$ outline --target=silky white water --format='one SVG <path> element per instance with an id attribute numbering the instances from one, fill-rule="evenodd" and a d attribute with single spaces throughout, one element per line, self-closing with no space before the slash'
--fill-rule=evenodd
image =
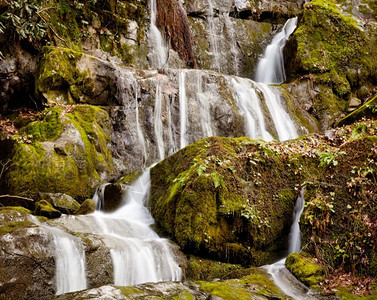
<path id="1" fill-rule="evenodd" d="M 289 37 L 294 31 L 296 27 L 297 23 L 297 16 L 288 20 L 285 24 L 283 28 L 279 33 L 274 36 L 271 42 L 267 47 L 264 54 L 263 58 L 258 62 L 255 78 L 256 82 L 262 82 L 268 84 L 281 84 L 286 80 L 286 76 L 285 72 L 284 63 L 283 49 Z"/>
<path id="2" fill-rule="evenodd" d="M 160 68 L 167 67 L 168 55 L 168 49 L 166 46 L 164 39 L 161 34 L 161 33 L 157 27 L 156 22 L 156 15 L 157 9 L 156 4 L 156 0 L 150 0 L 149 4 L 151 13 L 151 22 L 148 34 L 148 41 L 149 49 L 148 58 L 151 67 L 156 69 Z"/>
<path id="3" fill-rule="evenodd" d="M 261 138 L 267 141 L 269 141 L 273 139 L 272 135 L 266 130 L 264 116 L 261 107 L 261 103 L 251 80 L 243 78 L 231 78 L 230 82 L 241 113 L 242 113 L 245 123 L 246 131 L 245 133 L 247 137 L 255 139 Z"/>
<path id="4" fill-rule="evenodd" d="M 59 228 L 50 226 L 44 223 L 39 222 L 37 218 L 33 216 L 30 216 L 31 221 L 46 230 L 52 239 L 55 263 L 55 281 L 56 289 L 55 294 L 57 295 L 82 290 L 87 288 L 86 274 L 85 269 L 85 253 L 83 245 L 80 238 L 74 236 L 66 232 Z"/>
<path id="5" fill-rule="evenodd" d="M 273 264 L 269 265 L 263 266 L 271 276 L 276 286 L 286 295 L 290 297 L 294 300 L 312 300 L 319 299 L 312 292 L 311 290 L 296 279 L 288 270 L 285 266 L 286 257 Z M 297 197 L 294 209 L 293 216 L 293 220 L 289 235 L 289 243 L 288 254 L 295 252 L 299 252 L 301 248 L 301 233 L 299 225 L 299 220 L 304 208 L 304 193 L 305 189 L 303 187 L 298 198 Z"/>
<path id="6" fill-rule="evenodd" d="M 161 89 L 159 84 L 157 84 L 156 89 L 155 101 L 154 114 L 154 129 L 157 147 L 158 155 L 158 159 L 162 161 L 165 157 L 165 148 L 163 134 L 162 113 L 162 97 L 160 89 Z"/>
<path id="7" fill-rule="evenodd" d="M 212 55 L 213 62 L 212 63 L 212 69 L 221 72 L 220 55 L 218 43 L 218 37 L 217 37 L 215 21 L 214 14 L 214 10 L 212 0 L 208 0 L 207 20 L 208 40 L 209 44 L 210 52 Z"/>
<path id="8" fill-rule="evenodd" d="M 135 83 L 135 107 L 136 125 L 136 129 L 139 143 L 141 144 L 142 154 L 141 152 L 143 165 L 145 168 L 145 165 L 147 157 L 147 153 L 145 143 L 145 139 L 142 131 L 140 126 L 139 117 L 139 113 L 138 94 L 138 90 L 137 83 Z"/>
<path id="9" fill-rule="evenodd" d="M 179 74 L 179 94 L 180 114 L 180 148 L 186 147 L 188 143 L 186 137 L 186 131 L 188 115 L 187 114 L 187 103 L 186 94 L 185 79 L 185 75 L 186 75 L 184 71 L 180 71 Z"/>

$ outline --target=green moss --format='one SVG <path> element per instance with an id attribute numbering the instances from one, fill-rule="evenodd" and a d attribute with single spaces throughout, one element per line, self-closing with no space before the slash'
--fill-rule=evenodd
<path id="1" fill-rule="evenodd" d="M 313 258 L 313 257 L 306 253 L 301 252 L 299 253 L 293 253 L 288 256 L 286 260 L 286 267 L 302 282 L 312 288 L 316 288 L 319 283 L 324 279 L 325 275 L 325 271 L 324 267 L 318 264 Z"/>
<path id="2" fill-rule="evenodd" d="M 117 286 L 116 288 L 120 290 L 124 296 L 129 297 L 140 296 L 146 293 L 144 293 L 144 292 L 139 289 L 130 286 L 124 287 Z"/>
<path id="3" fill-rule="evenodd" d="M 283 298 L 283 296 L 279 290 L 269 278 L 267 274 L 260 270 L 254 270 L 254 273 L 239 279 L 235 279 L 222 281 L 210 282 L 199 282 L 201 290 L 212 295 L 220 297 L 223 299 L 255 299 L 259 295 L 271 295 L 278 298 Z"/>
<path id="4" fill-rule="evenodd" d="M 27 228 L 35 226 L 35 224 L 29 221 L 18 221 L 14 222 L 9 222 L 4 225 L 0 227 L 0 235 L 4 235 L 12 232 L 20 228 Z"/>
<path id="5" fill-rule="evenodd" d="M 61 213 L 53 207 L 50 203 L 45 200 L 40 200 L 42 201 L 37 202 L 35 206 L 35 209 L 34 214 L 46 217 L 50 219 L 51 218 L 57 218 L 61 216 Z"/>
<path id="6" fill-rule="evenodd" d="M 197 280 L 210 281 L 216 278 L 221 278 L 226 275 L 230 272 L 241 269 L 241 266 L 236 264 L 230 264 L 212 260 L 193 256 L 190 256 L 187 271 L 187 278 L 190 280 Z"/>
<path id="7" fill-rule="evenodd" d="M 14 135 L 16 142 L 13 148 L 12 159 L 14 163 L 7 177 L 10 192 L 14 194 L 25 194 L 33 196 L 39 192 L 65 193 L 77 199 L 85 199 L 92 196 L 96 187 L 101 182 L 100 174 L 111 174 L 113 167 L 111 151 L 107 146 L 110 140 L 110 126 L 108 113 L 100 108 L 86 105 L 75 106 L 72 113 L 64 112 L 64 117 L 57 118 L 58 114 L 53 114 L 53 126 L 48 122 L 48 118 L 30 124 L 21 134 L 28 131 L 29 126 L 33 129 L 34 135 L 29 135 L 30 141 L 25 144 L 23 135 Z M 61 128 L 73 127 L 79 132 L 83 144 L 68 140 L 62 146 L 56 147 L 49 142 L 49 138 L 56 138 Z M 54 131 L 46 132 L 47 128 L 52 128 L 55 124 L 59 124 Z"/>
<path id="8" fill-rule="evenodd" d="M 195 297 L 188 291 L 183 291 L 177 296 L 172 297 L 173 300 L 195 300 Z"/>
<path id="9" fill-rule="evenodd" d="M 47 141 L 56 139 L 63 131 L 63 127 L 60 116 L 63 110 L 62 108 L 52 108 L 46 110 L 42 121 L 35 121 L 27 125 L 27 126 L 20 130 L 20 135 L 26 135 L 28 139 L 35 141 Z"/>

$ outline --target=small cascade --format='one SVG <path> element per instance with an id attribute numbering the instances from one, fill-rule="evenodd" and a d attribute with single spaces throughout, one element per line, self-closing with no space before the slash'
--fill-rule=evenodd
<path id="1" fill-rule="evenodd" d="M 139 143 L 141 144 L 142 152 L 142 157 L 143 167 L 145 167 L 145 165 L 147 158 L 147 153 L 146 149 L 145 140 L 143 133 L 140 126 L 139 117 L 139 113 L 138 94 L 138 88 L 137 83 L 135 83 L 136 87 L 135 88 L 135 105 L 136 125 L 136 129 Z"/>
<path id="2" fill-rule="evenodd" d="M 261 107 L 260 99 L 256 93 L 255 88 L 251 85 L 254 83 L 250 80 L 242 78 L 231 78 L 230 81 L 237 103 L 245 121 L 246 132 L 246 136 L 254 139 L 261 138 L 267 141 L 269 141 L 273 139 L 270 133 L 266 130 L 264 116 Z"/>
<path id="3" fill-rule="evenodd" d="M 305 188 L 301 188 L 300 194 L 296 201 L 296 202 L 293 214 L 293 222 L 290 230 L 289 239 L 289 244 L 288 253 L 291 254 L 289 253 L 299 252 L 301 248 L 301 233 L 299 225 L 299 219 L 303 211 L 304 207 L 304 194 Z"/>
<path id="4" fill-rule="evenodd" d="M 149 226 L 155 222 L 145 206 L 149 197 L 150 185 L 150 174 L 148 169 L 130 186 L 126 189 L 126 195 L 123 200 L 123 205 L 115 211 L 110 213 L 105 213 L 97 210 L 93 215 L 73 216 L 67 216 L 70 230 L 76 231 L 82 233 L 88 233 L 98 236 L 110 250 L 111 257 L 113 264 L 114 284 L 122 286 L 134 285 L 147 282 L 172 281 L 179 281 L 182 277 L 182 272 L 179 266 L 172 256 L 168 240 L 160 238 Z"/>
<path id="5" fill-rule="evenodd" d="M 230 18 L 229 14 L 224 14 L 225 22 L 225 26 L 227 30 L 228 34 L 228 38 L 230 42 L 230 53 L 231 51 L 233 62 L 234 60 L 233 67 L 233 74 L 238 75 L 239 73 L 239 68 L 238 64 L 239 60 L 239 52 L 237 44 L 236 34 L 234 28 L 231 17 Z"/>
<path id="6" fill-rule="evenodd" d="M 292 120 L 289 115 L 284 108 L 281 102 L 281 97 L 280 90 L 275 87 L 269 86 L 263 83 L 258 83 L 257 85 L 262 92 L 267 106 L 274 123 L 276 131 L 277 131 L 279 140 L 282 141 L 297 138 L 298 134 L 295 126 Z"/>
<path id="7" fill-rule="evenodd" d="M 273 264 L 264 266 L 263 267 L 271 276 L 276 286 L 286 295 L 290 297 L 294 300 L 313 300 L 318 299 L 309 288 L 304 285 L 295 278 L 289 271 L 285 266 L 286 257 Z M 299 195 L 296 200 L 293 215 L 293 222 L 290 230 L 289 239 L 289 245 L 288 254 L 295 252 L 299 252 L 301 248 L 301 234 L 299 224 L 299 220 L 304 208 L 304 194 L 305 188 L 302 188 Z"/>
<path id="8" fill-rule="evenodd" d="M 57 227 L 53 227 L 39 222 L 37 218 L 31 215 L 31 221 L 46 230 L 51 237 L 54 245 L 55 267 L 55 273 L 56 295 L 82 290 L 87 288 L 86 274 L 85 269 L 85 254 L 84 247 L 80 239 L 68 233 Z"/>
<path id="9" fill-rule="evenodd" d="M 287 40 L 296 28 L 297 20 L 297 16 L 288 20 L 281 31 L 275 35 L 270 45 L 267 46 L 264 56 L 257 65 L 257 69 L 255 79 L 258 83 L 259 88 L 263 94 L 269 111 L 272 117 L 280 141 L 292 139 L 299 137 L 294 123 L 284 108 L 281 102 L 281 94 L 278 89 L 268 86 L 268 84 L 280 84 L 284 82 L 286 78 L 284 66 L 284 62 L 283 49 Z"/>
<path id="10" fill-rule="evenodd" d="M 148 34 L 148 40 L 150 50 L 148 55 L 148 59 L 151 67 L 157 69 L 162 68 L 167 66 L 168 56 L 168 49 L 166 46 L 164 39 L 161 34 L 161 33 L 157 27 L 156 22 L 156 15 L 157 11 L 156 0 L 150 0 L 151 22 Z"/>
<path id="11" fill-rule="evenodd" d="M 103 210 L 104 208 L 104 195 L 106 186 L 110 184 L 109 183 L 105 183 L 99 186 L 98 185 L 96 192 L 93 197 L 94 203 L 95 201 L 96 210 Z"/>
<path id="12" fill-rule="evenodd" d="M 200 122 L 201 124 L 203 137 L 209 137 L 214 135 L 212 127 L 210 103 L 206 97 L 203 93 L 202 88 L 202 76 L 200 72 L 197 73 L 196 92 L 197 96 L 200 106 Z"/>
<path id="13" fill-rule="evenodd" d="M 220 55 L 218 43 L 218 39 L 216 31 L 215 19 L 214 14 L 214 9 L 213 5 L 212 0 L 208 0 L 207 20 L 209 45 L 211 53 L 213 58 L 212 69 L 216 71 L 221 72 Z"/>
<path id="14" fill-rule="evenodd" d="M 288 20 L 285 24 L 283 28 L 279 33 L 275 35 L 271 42 L 266 49 L 263 57 L 258 64 L 256 72 L 255 79 L 258 82 L 262 82 L 268 84 L 279 84 L 283 83 L 286 79 L 285 71 L 284 66 L 284 62 L 283 49 L 289 37 L 294 31 L 296 27 L 297 23 L 297 16 Z"/>
<path id="15" fill-rule="evenodd" d="M 158 156 L 159 160 L 163 160 L 165 157 L 165 148 L 163 134 L 162 113 L 162 101 L 161 88 L 159 84 L 157 82 L 155 99 L 154 116 L 154 130 L 156 139 L 156 143 L 158 154 Z"/>
<path id="16" fill-rule="evenodd" d="M 188 144 L 186 136 L 187 118 L 188 120 L 187 111 L 187 103 L 186 94 L 185 79 L 185 75 L 186 77 L 185 71 L 180 71 L 179 74 L 179 94 L 180 114 L 180 148 L 184 148 Z"/>

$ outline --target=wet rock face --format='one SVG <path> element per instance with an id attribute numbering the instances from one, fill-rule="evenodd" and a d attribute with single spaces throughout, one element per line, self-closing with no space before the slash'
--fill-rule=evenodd
<path id="1" fill-rule="evenodd" d="M 47 233 L 42 229 L 38 227 L 28 219 L 28 211 L 21 208 L 0 208 L 0 215 L 1 224 L 0 229 L 0 241 L 1 245 L 0 252 L 0 294 L 8 299 L 39 299 L 54 294 L 54 285 L 53 281 L 55 269 L 53 254 L 50 244 L 50 239 Z"/>

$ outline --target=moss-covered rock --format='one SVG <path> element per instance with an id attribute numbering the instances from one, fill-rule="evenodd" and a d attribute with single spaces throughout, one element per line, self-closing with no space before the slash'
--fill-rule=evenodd
<path id="1" fill-rule="evenodd" d="M 50 203 L 45 200 L 41 200 L 36 203 L 35 208 L 34 214 L 40 216 L 46 217 L 50 219 L 57 218 L 58 218 L 61 216 L 61 212 L 54 208 Z"/>
<path id="2" fill-rule="evenodd" d="M 293 253 L 288 256 L 285 263 L 288 270 L 289 270 L 294 274 L 296 278 L 308 286 L 312 288 L 318 288 L 318 284 L 325 278 L 325 268 L 318 263 L 310 254 L 302 252 L 298 253 Z"/>
<path id="3" fill-rule="evenodd" d="M 186 274 L 188 280 L 197 281 L 199 280 L 204 281 L 210 281 L 221 278 L 225 276 L 233 271 L 241 270 L 242 268 L 240 265 L 224 263 L 219 261 L 217 261 L 196 257 L 191 255 L 189 258 L 187 270 L 187 276 Z"/>
<path id="4" fill-rule="evenodd" d="M 274 253 L 270 251 L 287 232 L 290 225 L 295 196 L 294 186 L 289 176 L 290 170 L 284 171 L 284 159 L 280 158 L 263 143 L 243 138 L 236 139 L 216 138 L 208 138 L 200 141 L 181 150 L 151 169 L 152 187 L 150 200 L 151 210 L 158 225 L 176 240 L 181 247 L 191 253 L 200 253 L 227 261 L 245 264 L 263 264 L 272 259 Z M 270 181 L 272 177 L 280 179 L 278 183 Z M 285 197 L 279 196 L 284 192 Z"/>
<path id="5" fill-rule="evenodd" d="M 74 214 L 75 211 L 79 209 L 80 205 L 77 201 L 68 195 L 61 193 L 39 193 L 39 195 L 40 199 L 45 200 L 50 203 L 53 207 L 61 212 L 61 213 L 71 215 L 69 214 Z"/>
<path id="6" fill-rule="evenodd" d="M 84 215 L 93 213 L 95 211 L 96 207 L 95 203 L 93 199 L 86 199 L 81 205 L 77 211 L 76 210 L 75 215 Z"/>
<path id="7" fill-rule="evenodd" d="M 233 279 L 210 282 L 199 282 L 201 290 L 217 298 L 230 300 L 232 299 L 236 300 L 243 299 L 255 299 L 260 296 L 263 299 L 272 297 L 278 299 L 284 299 L 285 297 L 282 293 L 269 278 L 267 274 L 262 269 L 253 269 L 250 274 L 239 279 Z"/>
<path id="8" fill-rule="evenodd" d="M 361 97 L 362 102 L 368 100 L 370 96 L 369 90 L 377 84 L 377 57 L 374 49 L 377 39 L 377 31 L 376 26 L 368 26 L 360 21 L 360 17 L 352 15 L 352 5 L 343 1 L 321 0 L 306 3 L 299 17 L 297 30 L 293 33 L 284 50 L 287 74 L 290 80 L 294 80 L 291 85 L 296 85 L 300 82 L 310 80 L 310 85 L 303 99 L 298 99 L 302 104 L 302 109 L 309 111 L 319 122 L 322 129 L 328 128 L 341 116 L 341 112 L 346 112 L 348 99 L 353 96 Z M 312 100 L 309 107 L 305 102 L 308 98 Z M 343 11 L 349 7 L 349 14 Z M 293 97 L 299 96 L 294 93 Z"/>
<path id="9" fill-rule="evenodd" d="M 113 164 L 111 150 L 107 147 L 110 140 L 110 124 L 107 112 L 97 107 L 82 105 L 65 109 L 61 108 L 46 109 L 43 120 L 30 123 L 17 134 L 13 136 L 14 144 L 9 156 L 13 163 L 6 175 L 7 188 L 10 194 L 36 195 L 40 192 L 55 193 L 65 193 L 77 199 L 84 199 L 92 196 L 96 187 L 104 180 L 110 177 L 113 170 Z"/>

